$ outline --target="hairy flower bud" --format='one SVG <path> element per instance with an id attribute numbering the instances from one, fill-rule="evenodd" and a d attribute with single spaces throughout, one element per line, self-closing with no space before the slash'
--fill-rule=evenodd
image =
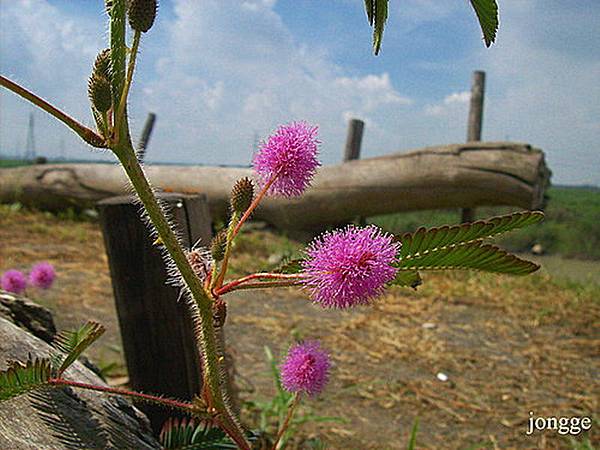
<path id="1" fill-rule="evenodd" d="M 227 240 L 227 234 L 226 230 L 222 230 L 213 238 L 211 246 L 211 254 L 214 261 L 221 261 L 224 257 Z"/>
<path id="2" fill-rule="evenodd" d="M 130 0 L 128 6 L 128 12 L 127 10 L 130 25 L 133 30 L 143 32 L 147 32 L 152 26 L 156 16 L 157 4 L 157 0 Z"/>
<path id="3" fill-rule="evenodd" d="M 248 208 L 252 202 L 254 195 L 254 187 L 252 181 L 248 178 L 242 178 L 236 182 L 232 190 L 230 202 L 232 210 L 240 214 L 244 213 Z"/>
<path id="4" fill-rule="evenodd" d="M 106 112 L 110 109 L 112 104 L 111 87 L 110 81 L 104 76 L 93 73 L 88 82 L 88 94 L 92 104 L 96 110 L 102 113 Z"/>
<path id="5" fill-rule="evenodd" d="M 111 81 L 112 79 L 111 60 L 111 56 L 110 49 L 106 48 L 98 54 L 94 63 L 93 70 L 93 74 L 96 75 L 102 76 Z"/>

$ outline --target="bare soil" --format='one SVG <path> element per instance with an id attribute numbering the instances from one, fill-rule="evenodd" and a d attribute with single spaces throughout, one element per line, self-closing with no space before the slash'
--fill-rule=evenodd
<path id="1" fill-rule="evenodd" d="M 524 278 L 464 273 L 430 274 L 418 291 L 393 289 L 372 306 L 348 311 L 325 311 L 311 304 L 299 290 L 234 293 L 227 297 L 229 306 L 226 336 L 236 362 L 237 381 L 244 399 L 270 398 L 275 392 L 263 351 L 265 344 L 279 357 L 296 338 L 320 339 L 332 355 L 334 366 L 330 385 L 322 396 L 305 404 L 318 414 L 345 418 L 345 423 L 308 424 L 302 430 L 302 439 L 317 436 L 332 449 L 405 449 L 412 424 L 419 417 L 418 448 L 441 449 L 490 448 L 540 449 L 575 448 L 569 440 L 553 431 L 537 432 L 532 436 L 525 435 L 530 410 L 537 416 L 594 416 L 594 423 L 590 431 L 576 439 L 600 443 L 599 405 L 600 391 L 600 302 L 595 286 L 559 284 L 543 272 Z M 47 291 L 29 290 L 28 296 L 53 310 L 59 328 L 74 328 L 91 318 L 107 326 L 107 333 L 88 355 L 104 368 L 114 362 L 122 367 L 112 372 L 115 382 L 123 382 L 123 357 L 102 236 L 96 223 L 75 221 L 37 212 L 15 211 L 3 206 L 0 210 L 0 272 L 12 268 L 26 270 L 35 262 L 46 260 L 57 266 L 58 278 L 54 287 Z M 287 251 L 298 244 L 266 231 L 252 231 L 237 246 L 233 272 L 240 274 L 256 268 L 258 258 L 267 257 L 279 250 Z"/>

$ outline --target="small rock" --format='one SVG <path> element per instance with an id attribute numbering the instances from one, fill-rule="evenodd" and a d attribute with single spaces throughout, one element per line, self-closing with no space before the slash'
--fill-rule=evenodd
<path id="1" fill-rule="evenodd" d="M 448 381 L 449 377 L 445 373 L 441 372 L 438 372 L 436 375 L 437 379 L 443 382 L 444 382 Z"/>
<path id="2" fill-rule="evenodd" d="M 531 252 L 536 255 L 541 255 L 545 253 L 545 250 L 542 245 L 538 243 L 538 244 L 533 245 L 531 249 Z"/>
<path id="3" fill-rule="evenodd" d="M 438 326 L 434 323 L 430 322 L 427 322 L 422 324 L 422 328 L 427 329 L 433 329 L 437 327 Z"/>

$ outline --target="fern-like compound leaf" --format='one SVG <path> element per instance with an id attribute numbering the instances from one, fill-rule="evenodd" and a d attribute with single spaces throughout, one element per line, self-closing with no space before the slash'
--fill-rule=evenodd
<path id="1" fill-rule="evenodd" d="M 24 363 L 16 361 L 11 362 L 6 370 L 0 372 L 0 402 L 37 389 L 46 385 L 51 376 L 51 363 L 49 359 L 45 358 L 41 358 L 31 359 L 31 357 Z"/>
<path id="2" fill-rule="evenodd" d="M 525 275 L 538 270 L 540 266 L 532 262 L 520 258 L 492 245 L 484 244 L 481 240 L 467 243 L 445 247 L 414 255 L 408 258 L 403 259 L 397 264 L 400 270 L 428 270 L 470 269 L 516 275 Z"/>
<path id="3" fill-rule="evenodd" d="M 400 255 L 401 260 L 413 258 L 434 251 L 439 251 L 449 247 L 465 244 L 489 238 L 520 228 L 540 222 L 545 217 L 541 211 L 525 211 L 523 212 L 513 213 L 484 220 L 452 226 L 444 226 L 427 229 L 423 227 L 412 233 L 406 233 L 398 238 L 402 244 Z"/>
<path id="4" fill-rule="evenodd" d="M 489 47 L 495 40 L 499 23 L 498 12 L 498 6 L 496 0 L 469 0 L 476 14 L 482 30 L 486 47 Z"/>
<path id="5" fill-rule="evenodd" d="M 93 321 L 89 321 L 78 329 L 73 331 L 64 331 L 58 334 L 52 345 L 61 353 L 53 355 L 52 362 L 53 369 L 56 369 L 58 376 L 61 376 L 64 371 L 94 342 L 105 332 L 105 328 L 99 323 Z"/>
<path id="6" fill-rule="evenodd" d="M 216 449 L 236 449 L 237 447 L 220 428 L 211 426 L 205 421 L 197 421 L 196 419 L 178 418 L 170 418 L 165 423 L 160 433 L 159 440 L 164 449 L 169 450 L 193 450 Z M 257 437 L 252 434 L 248 436 L 250 441 L 254 441 Z"/>

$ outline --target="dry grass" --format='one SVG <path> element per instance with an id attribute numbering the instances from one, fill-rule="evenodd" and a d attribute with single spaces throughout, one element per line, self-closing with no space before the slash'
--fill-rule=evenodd
<path id="1" fill-rule="evenodd" d="M 262 349 L 267 344 L 279 355 L 295 337 L 320 338 L 331 353 L 335 365 L 331 385 L 322 397 L 311 402 L 312 409 L 322 415 L 343 416 L 348 423 L 312 424 L 305 429 L 305 437 L 317 435 L 333 449 L 404 449 L 413 419 L 420 417 L 419 448 L 570 448 L 567 441 L 553 432 L 537 432 L 532 438 L 524 435 L 530 410 L 537 416 L 595 416 L 596 421 L 588 436 L 592 442 L 600 440 L 598 418 L 600 391 L 600 304 L 595 288 L 558 284 L 545 275 L 517 278 L 465 273 L 429 274 L 419 291 L 394 289 L 370 307 L 345 312 L 321 310 L 307 302 L 302 293 L 295 290 L 231 294 L 226 335 L 233 350 L 239 374 L 238 382 L 245 398 L 267 397 L 274 393 Z M 30 294 L 55 311 L 59 326 L 74 326 L 91 317 L 109 326 L 107 336 L 91 356 L 120 360 L 112 349 L 120 345 L 105 254 L 97 224 L 58 219 L 51 215 L 0 208 L 0 271 L 13 267 L 24 269 L 36 261 L 49 260 L 58 267 L 59 278 L 55 290 Z M 252 231 L 238 243 L 234 271 L 239 274 L 265 266 L 259 260 L 277 254 L 291 254 L 299 245 L 281 236 L 264 231 Z M 440 371 L 449 377 L 444 383 L 436 377 Z"/>

